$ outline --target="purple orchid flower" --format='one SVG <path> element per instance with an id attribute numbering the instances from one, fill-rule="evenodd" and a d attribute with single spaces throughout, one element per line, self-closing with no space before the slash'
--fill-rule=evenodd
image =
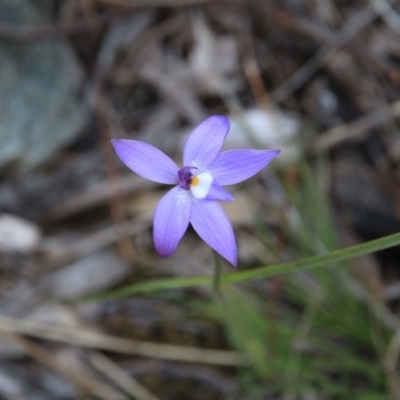
<path id="1" fill-rule="evenodd" d="M 213 249 L 235 266 L 237 265 L 237 248 L 232 227 L 224 211 L 216 201 L 232 202 L 233 198 L 222 186 L 236 184 L 249 178 L 260 171 L 279 154 L 281 150 L 259 150 L 243 149 L 220 152 L 230 127 L 228 118 L 222 116 L 212 116 L 196 127 L 186 140 L 183 153 L 183 167 L 179 168 L 167 155 L 151 145 L 136 140 L 113 139 L 112 144 L 119 157 L 127 167 L 144 178 L 160 183 L 175 185 L 158 203 L 154 215 L 153 237 L 156 250 L 163 257 L 173 254 L 190 223 L 201 238 Z"/>

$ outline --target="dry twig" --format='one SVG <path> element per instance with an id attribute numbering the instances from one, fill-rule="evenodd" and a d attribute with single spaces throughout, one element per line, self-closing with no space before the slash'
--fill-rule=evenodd
<path id="1" fill-rule="evenodd" d="M 371 9 L 368 7 L 355 14 L 343 27 L 337 35 L 338 39 L 333 39 L 333 35 L 325 33 L 322 37 L 327 36 L 327 43 L 320 47 L 310 60 L 309 60 L 288 79 L 272 91 L 271 96 L 274 102 L 281 102 L 287 99 L 293 92 L 301 87 L 306 82 L 325 64 L 337 53 L 339 43 L 346 43 L 351 40 L 367 25 L 372 22 L 375 16 Z M 310 28 L 306 28 L 306 32 L 310 33 L 311 32 Z M 332 48 L 332 44 L 336 43 L 336 47 Z M 315 26 L 312 30 L 314 36 Z M 309 26 L 303 22 L 301 26 L 304 24 L 307 27 Z"/>
<path id="2" fill-rule="evenodd" d="M 0 331 L 4 332 L 24 334 L 35 337 L 82 346 L 82 347 L 93 348 L 146 357 L 185 362 L 200 363 L 224 366 L 234 366 L 247 365 L 247 363 L 241 355 L 233 351 L 202 349 L 193 347 L 164 344 L 159 344 L 148 342 L 119 338 L 87 330 L 52 325 L 39 322 L 0 316 Z"/>
<path id="3" fill-rule="evenodd" d="M 146 221 L 129 220 L 116 225 L 114 225 L 100 230 L 80 240 L 64 246 L 60 248 L 52 248 L 52 246 L 42 246 L 41 250 L 47 253 L 46 256 L 46 261 L 51 263 L 60 264 L 66 263 L 94 252 L 128 237 L 139 234 L 149 227 L 149 223 Z"/>
<path id="4" fill-rule="evenodd" d="M 389 2 L 385 0 L 370 0 L 371 5 L 380 16 L 384 19 L 388 26 L 390 26 L 396 33 L 400 33 L 400 17 L 396 11 L 391 7 Z"/>
<path id="5" fill-rule="evenodd" d="M 110 379 L 114 382 L 129 395 L 138 400 L 158 400 L 160 399 L 151 393 L 142 385 L 120 368 L 108 358 L 99 353 L 94 353 L 89 356 L 89 360 L 94 367 L 99 371 L 106 375 Z"/>
<path id="6" fill-rule="evenodd" d="M 103 383 L 90 377 L 86 374 L 82 374 L 81 371 L 77 372 L 62 365 L 57 359 L 51 351 L 45 349 L 41 346 L 24 339 L 13 333 L 7 332 L 4 330 L 0 330 L 0 338 L 22 351 L 47 367 L 63 376 L 80 388 L 89 393 L 103 400 L 126 400 L 126 397 L 118 393 Z"/>
<path id="7" fill-rule="evenodd" d="M 57 205 L 54 209 L 50 209 L 48 213 L 44 215 L 43 219 L 52 223 L 69 218 L 79 213 L 107 204 L 116 192 L 121 196 L 126 196 L 130 194 L 154 187 L 156 185 L 152 182 L 148 181 L 139 178 L 132 174 L 130 174 L 125 177 L 121 177 L 119 186 L 110 188 L 109 182 L 102 182 L 92 186 L 87 190 L 69 198 L 63 203 Z"/>
<path id="8" fill-rule="evenodd" d="M 376 110 L 357 119 L 356 121 L 336 127 L 324 133 L 317 139 L 316 144 L 318 150 L 325 151 L 335 146 L 351 139 L 353 139 L 367 133 L 372 129 L 384 124 L 389 120 L 396 118 L 400 116 L 400 100 L 398 100 L 381 109 Z"/>

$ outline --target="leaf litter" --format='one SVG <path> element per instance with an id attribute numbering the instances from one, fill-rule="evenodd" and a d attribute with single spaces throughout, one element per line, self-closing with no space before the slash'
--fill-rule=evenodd
<path id="1" fill-rule="evenodd" d="M 0 397 L 15 399 L 216 399 L 397 398 L 400 394 L 397 366 L 398 303 L 400 298 L 397 247 L 350 263 L 350 269 L 329 269 L 241 285 L 228 295 L 235 309 L 213 301 L 209 289 L 179 289 L 155 295 L 135 296 L 90 304 L 59 303 L 63 299 L 92 294 L 157 277 L 211 274 L 209 251 L 190 230 L 171 260 L 159 259 L 151 245 L 152 207 L 163 188 L 130 175 L 112 153 L 108 140 L 119 137 L 149 142 L 178 161 L 186 134 L 209 115 L 224 114 L 230 117 L 232 128 L 226 148 L 257 146 L 283 149 L 281 164 L 236 190 L 237 201 L 227 211 L 237 233 L 241 269 L 308 256 L 397 232 L 400 225 L 398 94 L 400 79 L 397 19 L 400 9 L 389 2 L 294 2 L 194 1 L 191 5 L 179 0 L 165 2 L 126 0 L 1 2 L 0 33 L 1 73 L 0 144 Z"/>

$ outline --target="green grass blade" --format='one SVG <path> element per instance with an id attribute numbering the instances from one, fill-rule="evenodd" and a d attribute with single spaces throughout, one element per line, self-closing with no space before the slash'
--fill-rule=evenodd
<path id="1" fill-rule="evenodd" d="M 222 283 L 236 283 L 267 278 L 299 271 L 313 269 L 348 260 L 360 256 L 372 253 L 398 245 L 400 245 L 400 233 L 396 233 L 388 236 L 358 245 L 316 256 L 306 258 L 296 261 L 268 266 L 264 266 L 259 268 L 225 274 L 222 278 Z M 174 289 L 205 285 L 211 284 L 212 278 L 208 276 L 196 276 L 198 277 L 175 278 L 168 278 L 139 283 L 128 286 L 112 291 L 76 300 L 77 302 L 96 301 L 102 301 L 140 293 L 145 293 L 169 289 Z"/>

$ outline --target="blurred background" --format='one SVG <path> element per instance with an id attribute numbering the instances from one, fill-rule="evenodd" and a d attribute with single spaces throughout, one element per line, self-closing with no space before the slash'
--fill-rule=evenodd
<path id="1" fill-rule="evenodd" d="M 212 254 L 190 228 L 173 257 L 164 260 L 155 253 L 152 242 L 152 212 L 167 188 L 142 179 L 122 165 L 110 145 L 110 138 L 129 138 L 145 141 L 163 150 L 181 165 L 181 151 L 186 135 L 209 115 L 225 114 L 232 124 L 225 148 L 279 148 L 283 151 L 262 174 L 230 189 L 236 200 L 225 208 L 234 226 L 239 250 L 239 270 L 301 259 L 400 231 L 400 133 L 397 118 L 400 114 L 400 2 L 387 0 L 62 0 L 0 0 L 0 398 L 16 400 L 120 399 L 155 400 L 241 400 L 400 399 L 398 364 L 400 348 L 400 248 L 394 248 L 340 265 L 237 285 L 227 291 L 223 302 L 215 300 L 208 286 L 104 299 L 76 305 L 66 301 L 164 277 L 206 275 L 212 272 Z"/>

